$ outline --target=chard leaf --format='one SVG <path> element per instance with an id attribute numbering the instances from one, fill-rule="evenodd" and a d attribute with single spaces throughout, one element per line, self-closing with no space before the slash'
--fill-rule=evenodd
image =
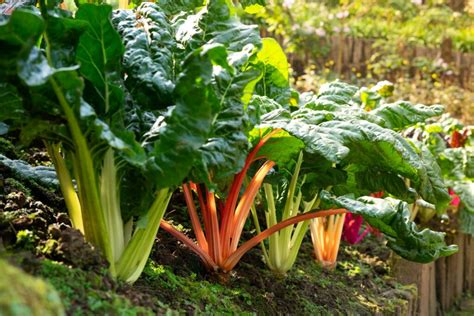
<path id="1" fill-rule="evenodd" d="M 420 173 L 419 179 L 414 179 L 416 189 L 420 195 L 424 200 L 433 204 L 436 206 L 437 211 L 441 212 L 444 211 L 451 199 L 448 192 L 445 184 L 443 180 L 441 170 L 437 163 L 435 158 L 426 146 L 422 146 L 421 149 L 420 156 L 425 172 Z"/>
<path id="2" fill-rule="evenodd" d="M 169 19 L 158 4 L 148 2 L 139 6 L 136 11 L 120 10 L 115 12 L 112 20 L 125 45 L 125 52 L 123 66 L 127 76 L 125 83 L 130 92 L 140 105 L 152 110 L 161 109 L 172 104 L 176 73 L 174 67 L 175 63 L 179 65 L 180 61 L 175 62 L 173 57 L 178 45 L 173 35 L 174 30 Z"/>
<path id="3" fill-rule="evenodd" d="M 323 99 L 314 98 L 302 106 L 300 110 L 298 110 L 299 115 L 304 118 L 306 117 L 310 121 L 308 122 L 314 121 L 315 112 L 310 112 L 311 115 L 305 115 L 306 112 L 311 111 L 317 111 L 317 117 L 320 117 L 319 121 L 338 120 L 343 120 L 360 119 L 368 121 L 379 125 L 383 125 L 383 120 L 378 117 L 355 106 L 351 106 L 346 104 L 339 104 L 329 100 Z"/>
<path id="4" fill-rule="evenodd" d="M 335 197 L 325 192 L 321 196 L 326 202 L 337 206 L 345 208 L 352 213 L 360 215 L 373 227 L 381 231 L 386 237 L 388 241 L 387 245 L 399 255 L 408 260 L 423 263 L 427 263 L 444 256 L 448 256 L 457 252 L 459 248 L 455 245 L 446 246 L 444 239 L 445 233 L 435 232 L 428 229 L 418 230 L 415 223 L 410 220 L 410 212 L 407 203 L 390 198 L 382 199 L 363 197 L 356 200 L 348 197 Z"/>
<path id="5" fill-rule="evenodd" d="M 98 6 L 90 4 L 85 4 L 80 6 L 76 14 L 76 19 L 85 21 L 89 24 L 87 29 L 80 38 L 78 47 L 76 51 L 76 58 L 80 66 L 80 72 L 88 81 L 86 88 L 87 101 L 92 101 L 94 97 L 98 98 L 100 102 L 95 102 L 96 106 L 96 112 L 104 113 L 113 112 L 120 107 L 124 98 L 121 85 L 120 70 L 120 64 L 124 49 L 119 35 L 114 29 L 110 21 L 112 9 L 109 5 L 102 5 Z"/>
<path id="6" fill-rule="evenodd" d="M 0 154 L 0 165 L 6 167 L 11 173 L 15 175 L 15 178 L 21 181 L 34 182 L 46 188 L 57 190 L 59 186 L 58 180 L 55 172 L 54 167 L 50 167 L 40 166 L 33 167 L 26 162 L 21 160 L 13 160 L 6 157 Z"/>
<path id="7" fill-rule="evenodd" d="M 400 130 L 420 122 L 424 122 L 427 119 L 432 117 L 441 115 L 444 111 L 444 107 L 440 105 L 427 106 L 420 104 L 415 105 L 406 101 L 398 101 L 397 103 L 385 104 L 371 111 L 371 114 L 382 118 L 383 122 L 381 125 L 392 130 Z"/>
<path id="8" fill-rule="evenodd" d="M 256 85 L 256 93 L 263 96 L 266 96 L 274 100 L 283 105 L 288 104 L 290 98 L 289 73 L 288 62 L 285 54 L 276 40 L 272 38 L 264 38 L 262 41 L 262 48 L 257 55 L 257 59 L 263 66 L 263 70 L 264 72 L 262 80 Z"/>
<path id="9" fill-rule="evenodd" d="M 155 155 L 153 161 L 153 166 L 157 175 L 158 184 L 163 187 L 180 184 L 183 179 L 189 172 L 198 156 L 198 150 L 207 141 L 213 117 L 212 108 L 217 101 L 217 97 L 212 89 L 212 64 L 207 55 L 201 55 L 201 51 L 196 51 L 193 55 L 189 56 L 184 63 L 182 71 L 176 85 L 176 105 L 165 119 L 166 124 L 155 127 L 159 129 L 155 133 L 160 137 L 155 143 Z"/>
<path id="10" fill-rule="evenodd" d="M 413 203 L 416 198 L 416 192 L 407 187 L 403 178 L 394 173 L 373 168 L 366 168 L 355 173 L 355 178 L 358 188 L 368 190 L 364 193 L 367 195 L 373 192 L 379 192 L 383 191 L 392 195 L 398 199 L 404 200 L 409 203 Z"/>
<path id="11" fill-rule="evenodd" d="M 474 217 L 474 183 L 471 181 L 459 181 L 455 183 L 454 182 L 453 188 L 454 192 L 459 196 L 461 200 L 464 205 L 465 211 L 466 211 L 470 212 Z"/>
<path id="12" fill-rule="evenodd" d="M 278 133 L 268 140 L 264 146 L 258 151 L 258 156 L 263 156 L 270 160 L 274 161 L 278 166 L 287 166 L 297 155 L 305 146 L 303 142 L 297 138 L 293 137 L 285 131 L 283 131 Z"/>
<path id="13" fill-rule="evenodd" d="M 45 27 L 43 18 L 35 11 L 24 9 L 17 9 L 12 14 L 9 19 L 4 20 L 0 20 L 0 78 L 9 74 L 16 74 L 18 62 L 25 59 L 29 55 L 30 51 L 38 41 Z"/>
<path id="14" fill-rule="evenodd" d="M 354 86 L 339 81 L 335 81 L 330 83 L 324 84 L 320 87 L 318 94 L 317 99 L 327 101 L 333 102 L 342 105 L 349 104 L 352 100 L 354 96 L 358 89 Z"/>
<path id="15" fill-rule="evenodd" d="M 205 35 L 204 40 L 208 42 L 223 44 L 229 51 L 236 52 L 243 51 L 248 44 L 252 44 L 256 47 L 261 47 L 259 32 L 256 25 L 247 25 L 242 23 L 236 14 L 235 10 L 231 2 L 224 0 L 210 0 L 207 6 L 206 13 L 200 24 L 201 29 L 204 30 Z"/>
<path id="16" fill-rule="evenodd" d="M 303 102 L 298 110 L 291 112 L 283 107 L 277 108 L 262 116 L 261 123 L 258 127 L 263 130 L 271 128 L 281 128 L 304 143 L 306 153 L 315 154 L 343 168 L 352 165 L 357 166 L 358 170 L 372 170 L 385 175 L 401 176 L 412 180 L 413 187 L 422 198 L 431 203 L 436 205 L 438 210 L 443 210 L 449 201 L 449 195 L 439 173 L 439 168 L 431 155 L 418 149 L 396 132 L 385 127 L 383 118 L 364 111 L 357 105 L 354 99 L 355 87 L 338 81 L 322 86 L 317 98 L 305 95 Z M 413 193 L 409 188 L 405 188 L 397 178 L 392 178 L 395 182 L 390 184 L 391 193 L 400 198 L 414 199 Z M 372 183 L 365 181 L 353 174 L 347 179 L 352 179 L 351 188 L 358 190 L 370 184 L 374 187 L 382 187 L 382 183 Z M 262 107 L 261 103 L 272 104 L 266 100 L 260 99 L 258 105 Z"/>
<path id="17" fill-rule="evenodd" d="M 256 83 L 261 77 L 261 70 L 251 62 L 261 44 L 257 27 L 242 24 L 236 15 L 231 4 L 223 0 L 209 1 L 199 21 L 199 28 L 205 31 L 206 47 L 214 47 L 217 43 L 224 48 L 228 55 L 213 56 L 213 88 L 218 99 L 213 108 L 214 119 L 207 142 L 199 148 L 200 155 L 192 172 L 193 181 L 206 183 L 215 190 L 215 184 L 221 183 L 241 170 L 244 164 L 249 148 L 248 134 L 257 120 L 250 115 L 255 115 L 254 108 L 247 104 L 251 97 Z M 195 46 L 203 36 L 197 36 L 192 41 Z"/>
<path id="18" fill-rule="evenodd" d="M 474 178 L 474 173 L 473 169 L 474 163 L 474 151 L 467 148 L 459 147 L 461 148 L 447 148 L 439 154 L 437 160 L 442 170 L 443 175 L 446 179 L 455 180 L 462 180 L 470 178 L 470 179 Z"/>

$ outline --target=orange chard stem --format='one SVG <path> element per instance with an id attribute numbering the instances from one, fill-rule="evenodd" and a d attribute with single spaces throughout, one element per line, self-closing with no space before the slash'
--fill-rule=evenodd
<path id="1" fill-rule="evenodd" d="M 282 129 L 275 129 L 263 137 L 259 142 L 252 150 L 247 157 L 245 164 L 242 170 L 235 176 L 227 199 L 224 207 L 223 214 L 225 214 L 225 218 L 222 219 L 221 232 L 222 240 L 225 256 L 227 256 L 227 250 L 231 243 L 232 233 L 232 223 L 235 222 L 235 215 L 234 213 L 241 188 L 245 177 L 249 168 L 258 152 L 265 143 L 275 134 Z"/>
<path id="2" fill-rule="evenodd" d="M 210 251 L 211 251 L 211 255 L 214 259 L 218 266 L 222 263 L 222 252 L 220 236 L 219 231 L 219 226 L 217 212 L 215 197 L 214 193 L 210 192 L 206 192 L 207 196 L 208 207 L 210 219 L 210 238 L 212 241 Z"/>
<path id="3" fill-rule="evenodd" d="M 199 256 L 206 266 L 206 267 L 215 271 L 218 271 L 218 266 L 212 258 L 201 248 L 193 241 L 184 234 L 175 228 L 165 220 L 162 220 L 160 224 L 161 228 L 166 231 L 190 248 L 193 252 Z"/>
<path id="4" fill-rule="evenodd" d="M 333 253 L 331 259 L 332 262 L 336 262 L 340 244 L 343 227 L 344 222 L 345 218 L 345 214 L 341 214 L 343 215 L 338 216 L 336 224 L 336 230 L 335 234 L 334 239 Z"/>
<path id="5" fill-rule="evenodd" d="M 198 197 L 199 204 L 201 209 L 202 216 L 204 224 L 204 228 L 206 239 L 208 243 L 208 253 L 209 253 L 211 246 L 212 241 L 210 237 L 211 232 L 210 225 L 210 220 L 209 211 L 203 196 L 203 193 L 200 185 L 194 185 L 196 186 L 196 190 Z"/>
<path id="6" fill-rule="evenodd" d="M 196 209 L 193 198 L 192 193 L 188 184 L 184 184 L 182 185 L 186 203 L 193 228 L 198 244 L 204 251 L 208 253 L 209 249 L 208 248 L 208 244 L 203 231 Z"/>
<path id="7" fill-rule="evenodd" d="M 233 229 L 231 233 L 231 252 L 233 252 L 237 249 L 241 234 L 246 220 L 249 214 L 251 206 L 262 184 L 265 177 L 275 164 L 275 162 L 271 161 L 266 161 L 260 168 L 254 176 L 250 182 L 243 195 L 240 200 L 235 212 L 235 218 L 231 228 Z"/>

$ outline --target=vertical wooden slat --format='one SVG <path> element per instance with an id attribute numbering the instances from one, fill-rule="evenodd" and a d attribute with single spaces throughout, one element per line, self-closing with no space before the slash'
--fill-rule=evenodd
<path id="1" fill-rule="evenodd" d="M 428 284 L 429 289 L 428 300 L 429 304 L 428 309 L 428 315 L 436 315 L 437 309 L 437 302 L 436 291 L 437 287 L 436 280 L 436 272 L 435 263 L 433 262 L 431 263 L 426 265 L 427 267 L 427 275 L 429 286 Z M 425 314 L 420 314 L 423 315 Z"/>
<path id="2" fill-rule="evenodd" d="M 464 265 L 465 261 L 464 242 L 465 241 L 464 234 L 460 233 L 456 234 L 456 239 L 455 243 L 459 246 L 460 251 L 456 255 L 457 265 L 458 269 L 452 272 L 455 279 L 455 301 L 459 300 L 463 296 L 464 280 L 464 272 L 465 268 Z"/>
<path id="3" fill-rule="evenodd" d="M 446 257 L 445 259 L 444 257 L 437 260 L 435 266 L 436 264 L 436 270 L 437 292 L 437 298 L 440 305 L 441 312 L 442 311 L 446 311 L 448 308 L 448 296 L 446 268 Z"/>
<path id="4" fill-rule="evenodd" d="M 463 279 L 464 277 L 463 290 L 464 292 L 468 292 L 470 291 L 469 287 L 469 283 L 471 278 L 471 254 L 469 253 L 469 249 L 470 245 L 468 235 L 464 235 L 464 250 L 463 248 L 464 254 L 464 266 Z"/>

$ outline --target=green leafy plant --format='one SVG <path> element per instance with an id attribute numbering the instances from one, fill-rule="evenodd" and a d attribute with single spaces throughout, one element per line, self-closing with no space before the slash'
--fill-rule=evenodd
<path id="1" fill-rule="evenodd" d="M 421 248 L 416 251 L 396 246 L 407 232 L 413 239 L 409 243 L 416 244 L 415 239 L 421 236 L 412 222 L 403 227 L 389 221 L 398 211 L 400 216 L 406 216 L 406 205 L 399 201 L 396 208 L 384 211 L 391 214 L 383 225 L 375 216 L 371 209 L 355 208 L 349 203 L 338 203 L 340 197 L 354 202 L 359 197 L 384 190 L 393 197 L 410 202 L 417 200 L 431 202 L 441 209 L 446 207 L 450 199 L 447 191 L 439 176 L 439 167 L 419 153 L 418 149 L 396 132 L 425 119 L 442 113 L 442 107 L 437 106 L 429 107 L 411 104 L 407 102 L 383 103 L 382 95 L 389 96 L 394 87 L 389 83 L 382 83 L 370 90 L 357 88 L 340 82 L 336 82 L 322 86 L 317 96 L 305 94 L 300 96 L 299 107 L 293 111 L 266 97 L 255 97 L 253 102 L 265 105 L 270 110 L 261 117 L 260 129 L 282 128 L 286 133 L 275 134 L 262 149 L 260 154 L 276 162 L 279 170 L 289 170 L 296 160 L 294 172 L 286 189 L 277 194 L 281 211 L 276 210 L 273 195 L 268 184 L 264 184 L 265 192 L 267 225 L 276 221 L 274 214 L 281 214 L 281 219 L 297 214 L 301 204 L 303 214 L 310 210 L 340 208 L 364 217 L 370 225 L 389 236 L 399 239 L 392 249 L 410 260 L 425 262 L 430 260 L 427 252 Z M 343 215 L 335 215 L 331 217 L 314 219 L 311 224 L 316 257 L 327 266 L 333 266 L 336 259 L 344 219 Z M 283 273 L 292 266 L 299 247 L 302 231 L 307 231 L 309 222 L 270 237 L 268 243 L 268 252 L 264 251 L 267 264 L 278 273 Z M 436 256 L 452 254 L 457 248 L 442 246 L 443 235 L 431 231 L 433 244 Z M 304 158 L 296 158 L 300 150 L 304 150 Z M 296 191 L 297 175 L 301 188 Z M 411 179 L 411 188 L 404 180 Z M 378 202 L 377 206 L 383 206 L 383 202 Z M 261 230 L 256 222 L 257 231 Z"/>
<path id="2" fill-rule="evenodd" d="M 438 163 L 441 169 L 441 173 L 443 178 L 446 182 L 450 189 L 453 200 L 450 205 L 451 215 L 458 216 L 461 230 L 466 233 L 474 234 L 474 206 L 473 202 L 474 194 L 473 178 L 474 154 L 474 150 L 472 144 L 472 126 L 466 126 L 458 120 L 453 118 L 448 115 L 443 115 L 441 118 L 417 125 L 412 128 L 406 130 L 404 133 L 423 148 L 427 156 Z M 435 211 L 431 205 L 415 205 L 413 209 L 414 210 L 413 217 L 417 216 L 424 223 L 429 222 L 435 215 L 441 213 Z"/>
<path id="3" fill-rule="evenodd" d="M 41 2 L 41 12 L 34 8 L 18 9 L 0 25 L 1 31 L 0 39 L 2 68 L 0 75 L 1 94 L 0 121 L 12 130 L 20 129 L 20 139 L 26 144 L 36 138 L 43 139 L 54 164 L 69 213 L 74 226 L 83 232 L 87 240 L 101 249 L 109 262 L 111 275 L 130 282 L 135 281 L 141 273 L 153 245 L 156 233 L 171 196 L 174 186 L 179 185 L 205 153 L 201 148 L 216 132 L 212 127 L 216 116 L 223 110 L 216 95 L 213 71 L 219 69 L 221 83 L 235 79 L 232 66 L 228 64 L 226 48 L 217 41 L 210 41 L 231 30 L 232 24 L 216 27 L 215 32 L 209 32 L 205 41 L 195 41 L 185 36 L 193 29 L 171 20 L 187 5 L 193 8 L 195 4 L 164 3 L 162 7 L 151 3 L 144 3 L 135 14 L 130 11 L 117 11 L 113 17 L 117 32 L 110 21 L 112 9 L 106 5 L 81 4 L 73 19 L 70 13 Z M 238 55 L 231 56 L 236 64 L 243 61 L 255 48 L 250 45 Z M 220 11 L 225 3 L 221 1 L 213 1 L 208 6 Z M 240 112 L 222 114 L 228 121 L 240 116 Z M 212 168 L 211 163 L 198 166 L 202 168 Z M 173 36 L 179 27 L 181 36 Z M 255 73 L 248 72 L 249 82 Z M 217 123 L 225 125 L 225 121 L 217 119 Z M 208 20 L 209 25 L 220 21 Z M 234 124 L 240 128 L 241 120 Z M 139 25 L 134 20 L 139 15 Z M 236 136 L 235 143 L 242 142 Z"/>

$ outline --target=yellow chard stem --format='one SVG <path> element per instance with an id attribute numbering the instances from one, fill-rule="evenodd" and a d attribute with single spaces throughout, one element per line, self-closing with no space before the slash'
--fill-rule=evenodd
<path id="1" fill-rule="evenodd" d="M 61 156 L 59 144 L 52 144 L 46 142 L 47 151 L 52 160 L 54 166 L 58 177 L 60 186 L 73 226 L 84 234 L 84 231 L 81 205 L 73 184 L 70 174 L 63 157 Z"/>

